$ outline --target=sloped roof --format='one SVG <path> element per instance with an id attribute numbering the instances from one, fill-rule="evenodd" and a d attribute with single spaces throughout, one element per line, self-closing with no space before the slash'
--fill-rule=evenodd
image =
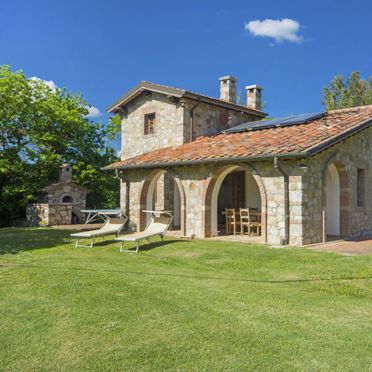
<path id="1" fill-rule="evenodd" d="M 228 102 L 223 100 L 214 98 L 209 96 L 193 92 L 188 90 L 166 86 L 146 81 L 142 81 L 132 89 L 122 96 L 122 97 L 107 108 L 107 111 L 111 113 L 115 113 L 119 108 L 132 100 L 136 97 L 141 94 L 145 91 L 149 91 L 156 92 L 172 96 L 179 98 L 183 97 L 202 101 L 202 102 L 238 111 L 247 113 L 259 117 L 264 117 L 268 115 L 263 112 L 257 110 L 251 109 L 245 106 Z"/>
<path id="2" fill-rule="evenodd" d="M 250 161 L 268 159 L 276 156 L 283 157 L 305 157 L 315 154 L 372 125 L 372 105 L 329 111 L 322 117 L 303 124 L 234 133 L 223 133 L 210 137 L 200 137 L 189 143 L 173 147 L 162 148 L 123 161 L 115 162 L 103 168 L 107 170 L 114 169 L 149 168 L 192 164 L 196 163 L 219 162 L 237 160 L 243 160 Z"/>
<path id="3" fill-rule="evenodd" d="M 75 183 L 71 181 L 67 181 L 63 182 L 60 181 L 49 185 L 40 190 L 42 191 L 41 192 L 47 193 L 50 192 L 59 187 L 67 186 L 71 186 L 72 188 L 76 188 L 80 189 L 84 191 L 88 191 L 89 190 L 85 187 Z"/>

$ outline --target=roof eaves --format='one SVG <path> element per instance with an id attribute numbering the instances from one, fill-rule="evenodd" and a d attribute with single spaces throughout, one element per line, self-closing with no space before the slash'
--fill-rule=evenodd
<path id="1" fill-rule="evenodd" d="M 122 105 L 128 102 L 141 93 L 145 90 L 149 90 L 155 92 L 172 95 L 178 97 L 182 97 L 186 91 L 181 89 L 169 87 L 161 85 L 146 81 L 142 81 L 107 108 L 107 112 L 113 113 Z"/>
<path id="2" fill-rule="evenodd" d="M 258 161 L 269 160 L 275 158 L 275 157 L 283 159 L 303 158 L 309 155 L 307 152 L 291 152 L 289 153 L 274 153 L 265 155 L 251 156 L 228 157 L 224 158 L 209 158 L 194 160 L 179 161 L 159 162 L 155 163 L 133 164 L 121 166 L 107 166 L 100 169 L 105 170 L 113 170 L 120 169 L 124 170 L 137 169 L 143 169 L 160 168 L 182 166 L 187 166 L 199 164 L 217 163 L 220 162 L 224 163 L 229 162 Z"/>
<path id="3" fill-rule="evenodd" d="M 262 117 L 266 117 L 267 113 L 256 110 L 240 105 L 228 102 L 222 101 L 222 100 L 182 89 L 171 87 L 166 86 L 146 81 L 142 81 L 107 108 L 108 113 L 114 113 L 118 108 L 131 100 L 140 94 L 145 90 L 148 90 L 164 94 L 168 94 L 179 98 L 184 97 L 224 107 L 237 111 L 249 113 L 256 116 Z"/>
<path id="4" fill-rule="evenodd" d="M 335 145 L 340 142 L 352 136 L 365 129 L 366 129 L 372 125 L 372 119 L 363 122 L 358 125 L 343 132 L 332 137 L 325 141 L 321 142 L 321 143 L 309 148 L 306 150 L 309 154 L 310 156 L 318 153 L 325 150 L 330 147 Z"/>

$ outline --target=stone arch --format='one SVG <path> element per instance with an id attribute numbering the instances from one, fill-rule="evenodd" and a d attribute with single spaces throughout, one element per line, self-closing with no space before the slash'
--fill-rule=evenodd
<path id="1" fill-rule="evenodd" d="M 142 211 L 148 208 L 150 194 L 154 191 L 155 184 L 162 175 L 167 174 L 171 175 L 175 182 L 177 186 L 179 192 L 180 198 L 180 226 L 182 235 L 186 235 L 186 200 L 184 188 L 181 179 L 177 173 L 172 170 L 164 169 L 158 169 L 149 173 L 145 180 L 142 183 L 141 190 L 139 194 L 139 199 L 138 206 L 139 204 L 138 217 L 139 215 L 138 222 L 139 220 L 138 227 L 140 232 L 145 229 L 147 222 L 147 215 Z"/>
<path id="2" fill-rule="evenodd" d="M 74 199 L 72 195 L 70 194 L 72 193 L 64 193 L 60 195 L 59 200 L 60 203 L 73 203 L 74 201 Z"/>
<path id="3" fill-rule="evenodd" d="M 261 177 L 255 168 L 245 163 L 240 164 L 232 164 L 224 166 L 218 169 L 217 172 L 206 180 L 204 190 L 202 197 L 202 223 L 203 233 L 205 237 L 213 236 L 214 232 L 213 231 L 217 214 L 216 205 L 216 201 L 222 182 L 227 175 L 237 169 L 242 169 L 249 172 L 253 177 L 257 185 L 259 191 L 261 202 L 261 212 L 262 236 L 265 242 L 267 242 L 267 199 L 265 187 Z"/>
<path id="4" fill-rule="evenodd" d="M 331 170 L 335 176 L 334 170 L 337 172 L 337 178 L 338 186 L 337 197 L 339 200 L 339 219 L 338 223 L 339 229 L 339 235 L 345 237 L 350 235 L 350 200 L 349 177 L 348 172 L 345 166 L 342 161 L 338 160 L 336 154 L 325 163 L 322 176 L 323 184 L 322 210 L 325 211 L 325 216 L 323 213 L 323 218 L 327 219 L 327 189 L 329 185 L 327 187 L 327 179 L 329 180 L 327 173 Z M 328 229 L 326 221 L 323 221 L 323 225 L 325 230 L 323 233 L 326 239 L 326 233 Z"/>

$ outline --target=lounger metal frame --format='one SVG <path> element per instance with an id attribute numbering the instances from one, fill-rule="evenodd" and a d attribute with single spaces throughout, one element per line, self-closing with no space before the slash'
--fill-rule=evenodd
<path id="1" fill-rule="evenodd" d="M 164 243 L 164 237 L 172 222 L 174 217 L 170 211 L 155 211 L 143 210 L 143 212 L 150 213 L 151 213 L 151 217 L 146 226 L 143 232 L 145 232 L 151 223 L 155 220 L 155 216 L 158 214 L 159 215 L 166 215 L 170 217 L 169 221 L 166 227 L 162 233 L 155 233 L 152 235 L 134 240 L 135 243 L 136 241 L 136 250 L 132 250 L 124 249 L 124 241 L 121 241 L 120 248 L 120 253 L 138 253 L 139 249 L 140 241 L 145 240 L 149 243 L 150 243 L 150 238 L 154 236 L 160 236 L 163 245 Z"/>
<path id="2" fill-rule="evenodd" d="M 117 232 L 113 233 L 109 233 L 95 236 L 90 238 L 88 237 L 77 237 L 76 243 L 75 244 L 75 248 L 92 248 L 94 244 L 95 239 L 98 238 L 102 238 L 102 240 L 104 236 L 113 235 L 115 235 L 117 238 L 119 234 L 125 226 L 128 220 L 127 216 L 123 216 L 122 218 L 126 221 L 122 224 L 122 226 Z M 79 241 L 83 239 L 86 239 L 84 240 L 90 239 L 90 244 L 88 245 L 79 244 Z M 110 220 L 110 218 L 108 218 L 101 227 L 100 229 L 102 229 Z"/>

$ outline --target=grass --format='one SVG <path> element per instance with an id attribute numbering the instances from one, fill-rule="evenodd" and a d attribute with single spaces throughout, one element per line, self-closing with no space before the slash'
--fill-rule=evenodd
<path id="1" fill-rule="evenodd" d="M 19 229 L 0 229 L 0 370 L 137 370 L 185 370 L 355 371 L 371 370 L 372 256 L 344 256 L 301 249 L 272 249 L 260 246 L 212 241 L 168 241 L 162 246 L 156 242 L 137 254 L 119 254 L 118 245 L 104 242 L 91 249 L 75 249 L 65 230 Z"/>

